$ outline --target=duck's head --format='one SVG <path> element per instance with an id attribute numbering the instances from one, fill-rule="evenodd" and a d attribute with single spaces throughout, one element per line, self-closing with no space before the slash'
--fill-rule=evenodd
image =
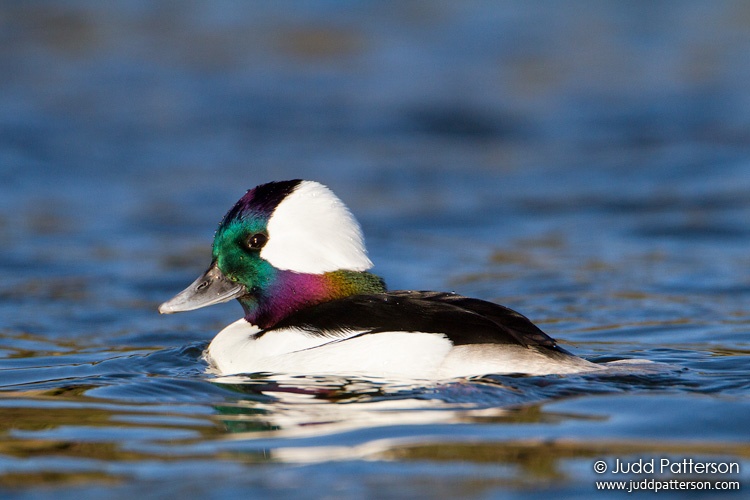
<path id="1" fill-rule="evenodd" d="M 243 305 L 248 319 L 252 321 L 265 314 L 277 320 L 285 314 L 307 304 L 335 298 L 344 289 L 350 294 L 385 288 L 381 279 L 364 272 L 373 265 L 367 256 L 360 227 L 343 202 L 326 187 L 314 181 L 292 180 L 260 185 L 248 191 L 225 215 L 214 237 L 211 264 L 207 271 L 183 291 L 159 307 L 160 313 L 171 313 L 191 310 L 236 299 Z M 375 279 L 361 279 L 365 274 Z"/>

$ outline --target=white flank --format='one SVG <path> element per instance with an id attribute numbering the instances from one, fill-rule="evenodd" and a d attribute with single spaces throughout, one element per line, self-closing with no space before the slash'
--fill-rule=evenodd
<path id="1" fill-rule="evenodd" d="M 242 319 L 223 329 L 208 346 L 207 359 L 218 374 L 225 375 L 260 372 L 321 375 L 360 375 L 435 380 L 476 375 L 518 373 L 534 375 L 572 373 L 601 370 L 603 366 L 594 364 L 575 356 L 552 358 L 533 348 L 511 345 L 477 345 L 456 347 L 442 334 L 414 332 L 386 332 L 356 336 L 362 332 L 352 331 L 344 339 L 310 335 L 299 329 L 272 330 L 258 337 L 259 329 Z"/>
<path id="2" fill-rule="evenodd" d="M 260 256 L 279 269 L 305 273 L 318 274 L 338 270 L 365 271 L 373 266 L 367 255 L 360 226 L 343 202 L 326 187 L 314 181 L 303 181 L 276 208 L 268 223 L 268 242 L 261 252 Z"/>
<path id="3" fill-rule="evenodd" d="M 601 370 L 600 366 L 575 356 L 569 356 L 553 358 L 534 348 L 517 345 L 497 344 L 480 344 L 455 346 L 441 364 L 437 378 L 448 378 L 477 375 L 520 373 L 530 375 L 565 374 L 594 371 Z"/>

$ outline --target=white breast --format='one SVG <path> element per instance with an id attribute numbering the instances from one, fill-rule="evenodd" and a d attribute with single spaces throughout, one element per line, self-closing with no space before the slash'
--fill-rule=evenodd
<path id="1" fill-rule="evenodd" d="M 222 330 L 209 345 L 207 355 L 208 362 L 222 375 L 259 372 L 267 372 L 293 374 L 308 374 L 367 375 L 381 377 L 433 378 L 453 346 L 444 335 L 407 332 L 388 332 L 358 336 L 361 331 L 350 331 L 345 336 L 335 338 L 311 335 L 299 329 L 271 330 L 258 337 L 260 329 L 241 319 Z"/>

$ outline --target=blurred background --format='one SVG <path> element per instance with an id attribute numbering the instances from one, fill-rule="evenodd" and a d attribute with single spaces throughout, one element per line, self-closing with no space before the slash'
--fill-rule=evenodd
<path id="1" fill-rule="evenodd" d="M 582 355 L 607 357 L 624 354 L 717 372 L 692 384 L 703 392 L 747 396 L 750 211 L 750 3 L 743 1 L 472 1 L 359 2 L 125 1 L 0 1 L 0 349 L 6 387 L 60 390 L 90 365 L 97 397 L 151 401 L 145 380 L 126 382 L 112 373 L 163 375 L 185 381 L 184 365 L 202 374 L 200 354 L 144 358 L 143 364 L 99 364 L 125 353 L 150 352 L 204 342 L 241 313 L 234 302 L 182 316 L 159 317 L 155 307 L 184 287 L 209 265 L 212 234 L 225 211 L 250 187 L 273 180 L 304 178 L 330 185 L 362 223 L 375 268 L 393 288 L 453 290 L 515 307 Z M 690 396 L 678 402 L 687 416 L 670 424 L 668 436 L 677 440 L 698 431 L 689 415 L 705 408 Z M 747 436 L 746 428 L 713 423 L 716 440 Z M 654 408 L 644 426 L 671 419 L 675 402 Z M 743 409 L 729 403 L 713 411 L 729 424 Z M 602 409 L 622 418 L 638 405 L 629 400 Z M 613 423 L 604 434 L 617 439 L 630 434 Z M 163 394 L 186 394 L 184 386 L 163 387 Z M 323 477 L 344 480 L 334 469 L 322 469 Z M 387 428 L 373 438 L 390 438 Z M 540 477 L 526 470 L 530 484 Z M 74 438 L 86 440 L 90 428 Z"/>
<path id="2" fill-rule="evenodd" d="M 208 264 L 208 246 L 219 218 L 246 189 L 267 181 L 301 177 L 329 184 L 363 223 L 376 267 L 393 288 L 451 288 L 506 300 L 532 292 L 538 277 L 525 274 L 534 262 L 557 293 L 565 292 L 562 268 L 636 267 L 619 278 L 640 280 L 617 289 L 677 281 L 695 287 L 698 267 L 712 285 L 735 288 L 738 259 L 743 267 L 750 229 L 747 223 L 750 186 L 750 6 L 741 1 L 610 2 L 575 1 L 552 7 L 536 2 L 361 2 L 347 7 L 328 1 L 295 3 L 216 1 L 149 2 L 37 1 L 0 5 L 0 238 L 6 297 L 35 295 L 41 300 L 59 294 L 92 300 L 121 295 L 151 308 Z M 495 269 L 482 286 L 488 265 L 517 264 L 508 272 Z M 601 274 L 581 278 L 593 285 L 602 286 Z M 651 277 L 666 266 L 669 275 Z M 578 296 L 591 288 L 573 287 Z M 535 247 L 545 253 L 534 261 Z"/>

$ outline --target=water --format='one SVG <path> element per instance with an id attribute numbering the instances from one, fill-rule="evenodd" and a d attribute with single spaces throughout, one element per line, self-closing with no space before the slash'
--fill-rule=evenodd
<path id="1" fill-rule="evenodd" d="M 750 264 L 750 98 L 750 10 L 744 2 L 569 3 L 563 8 L 516 3 L 360 3 L 347 9 L 328 2 L 285 5 L 232 2 L 131 3 L 41 2 L 0 5 L 0 490 L 4 496 L 28 498 L 289 497 L 365 498 L 594 496 L 596 479 L 620 479 L 615 473 L 594 474 L 594 463 L 669 458 L 740 464 L 740 473 L 708 477 L 739 482 L 746 488 L 749 462 Z M 434 384 L 328 377 L 216 379 L 206 373 L 201 352 L 215 332 L 241 315 L 236 302 L 166 318 L 155 307 L 191 282 L 208 265 L 211 236 L 222 215 L 245 190 L 265 181 L 297 177 L 319 180 L 331 186 L 362 221 L 373 262 L 391 287 L 451 290 L 505 304 L 526 314 L 569 349 L 595 362 L 626 358 L 659 362 L 659 369 L 641 372 L 538 377 L 496 376 Z M 708 476 L 638 474 L 626 478 L 702 479 Z"/>

